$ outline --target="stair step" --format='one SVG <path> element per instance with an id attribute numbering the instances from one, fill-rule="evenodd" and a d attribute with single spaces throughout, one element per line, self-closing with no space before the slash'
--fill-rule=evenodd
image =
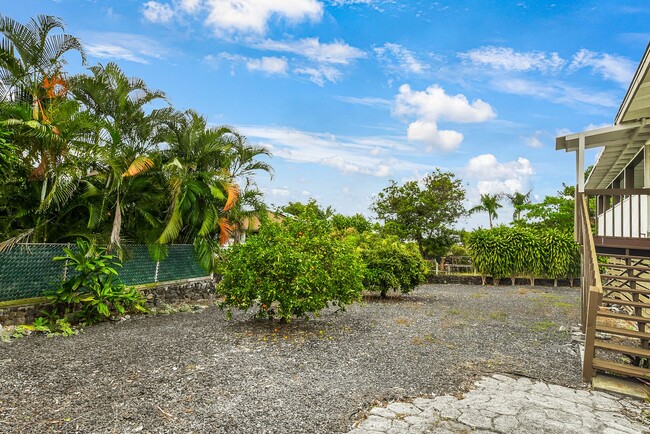
<path id="1" fill-rule="evenodd" d="M 595 326 L 596 331 L 610 334 L 635 338 L 647 340 L 650 340 L 650 333 L 643 332 L 636 330 L 629 330 L 621 328 L 604 326 L 600 325 Z"/>
<path id="2" fill-rule="evenodd" d="M 644 271 L 650 272 L 650 267 L 644 266 L 629 265 L 621 264 L 606 263 L 602 263 L 598 265 L 606 268 L 613 268 L 624 269 L 629 270 Z"/>
<path id="3" fill-rule="evenodd" d="M 609 279 L 622 280 L 629 281 L 646 282 L 650 282 L 650 278 L 633 277 L 631 276 L 623 275 L 619 275 L 601 274 L 601 280 Z"/>
<path id="4" fill-rule="evenodd" d="M 639 302 L 622 299 L 612 298 L 603 298 L 602 303 L 614 304 L 618 304 L 627 306 L 631 306 L 635 307 L 644 308 L 650 309 L 650 303 Z"/>
<path id="5" fill-rule="evenodd" d="M 618 253 L 614 253 L 598 252 L 597 250 L 597 256 L 610 257 L 621 259 L 637 259 L 644 260 L 642 259 L 650 260 L 650 251 L 649 251 L 647 256 L 641 255 L 627 255 Z"/>
<path id="6" fill-rule="evenodd" d="M 612 372 L 629 376 L 650 379 L 650 369 L 647 369 L 634 366 L 621 364 L 597 358 L 593 358 L 593 367 L 598 370 Z"/>
<path id="7" fill-rule="evenodd" d="M 602 317 L 617 319 L 637 322 L 646 323 L 650 323 L 650 317 L 645 317 L 625 314 L 617 313 L 609 311 L 604 310 L 600 310 L 597 312 L 597 316 Z"/>
<path id="8" fill-rule="evenodd" d="M 603 285 L 602 287 L 604 292 L 607 291 L 612 291 L 629 293 L 638 294 L 644 294 L 648 296 L 650 296 L 650 289 L 640 288 L 636 288 L 622 287 Z"/>
<path id="9" fill-rule="evenodd" d="M 605 350 L 617 352 L 623 354 L 634 355 L 643 357 L 650 358 L 650 350 L 638 347 L 615 344 L 608 342 L 600 341 L 596 340 L 593 347 Z"/>

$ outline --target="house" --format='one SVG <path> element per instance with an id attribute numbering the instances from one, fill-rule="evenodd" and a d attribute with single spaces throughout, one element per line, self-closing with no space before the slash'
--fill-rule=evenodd
<path id="1" fill-rule="evenodd" d="M 582 249 L 582 303 L 581 322 L 585 337 L 585 347 L 583 375 L 586 382 L 599 372 L 650 379 L 650 347 L 650 260 L 650 202 L 648 198 L 650 189 L 650 44 L 644 54 L 612 126 L 556 137 L 556 150 L 575 152 L 576 170 L 576 211 L 575 236 Z M 585 149 L 602 148 L 589 177 L 585 180 Z"/>

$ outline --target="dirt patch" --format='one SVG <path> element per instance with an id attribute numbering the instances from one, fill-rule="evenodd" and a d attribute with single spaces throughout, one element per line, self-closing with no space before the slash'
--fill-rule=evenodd
<path id="1" fill-rule="evenodd" d="M 286 433 L 291 432 L 331 433 L 347 431 L 360 414 L 374 402 L 434 394 L 460 393 L 481 374 L 496 372 L 519 374 L 567 386 L 582 387 L 578 354 L 564 329 L 576 324 L 579 298 L 577 289 L 561 288 L 521 293 L 507 287 L 484 288 L 476 298 L 476 288 L 459 285 L 424 285 L 411 295 L 401 295 L 389 301 L 368 297 L 345 311 L 329 312 L 308 321 L 294 321 L 288 324 L 251 319 L 251 313 L 238 313 L 228 322 L 223 312 L 213 306 L 202 311 L 137 317 L 127 321 L 101 324 L 69 338 L 33 336 L 0 345 L 0 433 L 91 432 L 95 433 L 136 432 Z"/>

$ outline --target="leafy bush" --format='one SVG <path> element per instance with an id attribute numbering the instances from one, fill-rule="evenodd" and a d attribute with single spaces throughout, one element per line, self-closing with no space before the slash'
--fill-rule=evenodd
<path id="1" fill-rule="evenodd" d="M 341 231 L 351 228 L 354 228 L 358 233 L 362 233 L 371 230 L 372 225 L 364 216 L 360 214 L 356 214 L 352 216 L 347 216 L 340 214 L 336 214 L 331 217 L 332 224 L 334 229 Z"/>
<path id="2" fill-rule="evenodd" d="M 522 227 L 505 227 L 501 226 L 490 230 L 479 229 L 470 234 L 468 243 L 475 268 L 482 276 L 484 284 L 486 276 L 492 276 L 495 282 L 504 276 L 513 279 L 518 276 L 526 276 L 530 278 L 533 285 L 535 277 L 545 276 L 555 279 L 566 277 L 570 279 L 579 274 L 579 250 L 577 245 L 570 234 L 554 229 L 540 229 L 534 230 Z"/>
<path id="3" fill-rule="evenodd" d="M 105 249 L 94 247 L 86 241 L 81 239 L 76 242 L 77 249 L 64 248 L 65 256 L 52 258 L 65 264 L 68 268 L 69 277 L 52 290 L 47 292 L 46 296 L 52 305 L 52 311 L 48 313 L 46 317 L 50 325 L 56 325 L 58 320 L 62 318 L 73 324 L 80 323 L 94 323 L 107 318 L 113 313 L 123 314 L 129 311 L 147 311 L 144 307 L 144 299 L 140 293 L 133 288 L 126 288 L 124 284 L 119 281 L 115 267 L 121 267 L 120 263 L 114 260 L 114 256 L 107 254 Z"/>
<path id="4" fill-rule="evenodd" d="M 317 313 L 331 303 L 342 308 L 360 298 L 362 288 L 363 264 L 350 245 L 331 235 L 331 224 L 309 212 L 298 218 L 289 217 L 278 223 L 263 221 L 258 235 L 248 238 L 246 243 L 230 247 L 221 266 L 222 279 L 217 289 L 226 296 L 221 306 L 227 308 L 230 317 L 232 307 L 245 310 L 253 307 L 257 308 L 256 316 L 289 320 L 293 317 L 306 317 L 308 313 Z"/>
<path id="5" fill-rule="evenodd" d="M 390 290 L 406 293 L 413 291 L 416 286 L 424 282 L 428 273 L 428 264 L 422 258 L 416 245 L 412 243 L 403 243 L 395 236 L 385 236 L 367 232 L 363 234 L 349 237 L 349 242 L 355 245 L 365 265 L 366 269 L 363 280 L 364 288 L 369 291 L 378 291 L 383 299 Z"/>

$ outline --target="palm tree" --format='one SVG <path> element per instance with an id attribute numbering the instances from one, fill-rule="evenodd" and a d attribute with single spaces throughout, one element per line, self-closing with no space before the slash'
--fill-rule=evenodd
<path id="1" fill-rule="evenodd" d="M 41 15 L 31 19 L 27 24 L 22 24 L 8 17 L 0 15 L 0 31 L 3 35 L 0 46 L 0 100 L 18 100 L 26 97 L 31 105 L 33 120 L 42 121 L 44 116 L 43 109 L 45 101 L 64 90 L 66 85 L 62 71 L 65 61 L 64 55 L 70 51 L 78 51 L 85 64 L 85 54 L 80 42 L 77 38 L 67 34 L 50 34 L 51 30 L 59 29 L 66 31 L 63 22 L 57 17 Z"/>
<path id="2" fill-rule="evenodd" d="M 145 106 L 154 101 L 166 98 L 163 92 L 149 89 L 143 79 L 127 77 L 115 63 L 97 65 L 89 68 L 92 74 L 73 77 L 70 81 L 72 93 L 98 121 L 94 139 L 98 145 L 95 155 L 98 161 L 94 172 L 96 189 L 88 193 L 88 197 L 96 199 L 90 205 L 89 227 L 96 229 L 105 221 L 107 210 L 112 210 L 112 223 L 110 233 L 110 245 L 120 248 L 123 217 L 128 215 L 130 222 L 139 221 L 151 229 L 160 226 L 162 217 L 156 215 L 150 203 L 162 200 L 151 197 L 157 185 L 138 178 L 155 166 L 152 156 L 156 150 L 156 132 L 170 112 L 167 108 L 145 112 Z"/>
<path id="3" fill-rule="evenodd" d="M 498 202 L 501 198 L 501 194 L 491 194 L 482 194 L 480 198 L 480 204 L 470 209 L 468 213 L 473 214 L 479 212 L 488 212 L 489 222 L 490 228 L 493 228 L 493 220 L 498 218 L 496 210 L 503 206 Z"/>
<path id="4" fill-rule="evenodd" d="M 507 197 L 514 208 L 513 217 L 513 221 L 520 220 L 521 216 L 522 207 L 525 205 L 530 204 L 530 197 L 532 190 L 530 190 L 525 194 L 518 192 L 514 192 L 516 193 L 507 196 Z"/>
<path id="5" fill-rule="evenodd" d="M 0 32 L 3 36 L 0 42 L 0 101 L 4 102 L 2 124 L 12 129 L 20 146 L 17 152 L 24 156 L 26 166 L 32 168 L 30 179 L 42 180 L 40 191 L 40 211 L 49 206 L 55 198 L 61 204 L 62 200 L 68 198 L 74 183 L 70 174 L 65 178 L 60 177 L 62 166 L 65 160 L 69 163 L 72 142 L 79 138 L 78 131 L 70 125 L 80 120 L 78 103 L 66 99 L 68 87 L 62 68 L 66 63 L 64 55 L 71 51 L 77 51 L 85 64 L 85 54 L 78 39 L 68 34 L 50 34 L 55 29 L 65 30 L 62 21 L 56 17 L 40 15 L 26 24 L 22 24 L 8 17 L 0 15 Z"/>
<path id="6" fill-rule="evenodd" d="M 229 137 L 231 130 L 225 127 L 208 127 L 206 119 L 192 110 L 181 113 L 177 113 L 165 122 L 158 137 L 160 141 L 168 144 L 168 149 L 162 151 L 164 159 L 168 162 L 161 167 L 168 187 L 169 207 L 164 226 L 157 241 L 157 245 L 165 245 L 175 241 L 193 242 L 200 262 L 208 271 L 214 267 L 213 256 L 217 246 L 217 239 L 222 244 L 229 239 L 233 231 L 233 227 L 224 214 L 233 208 L 239 197 L 239 188 L 228 171 L 228 161 L 227 155 L 230 149 Z"/>

